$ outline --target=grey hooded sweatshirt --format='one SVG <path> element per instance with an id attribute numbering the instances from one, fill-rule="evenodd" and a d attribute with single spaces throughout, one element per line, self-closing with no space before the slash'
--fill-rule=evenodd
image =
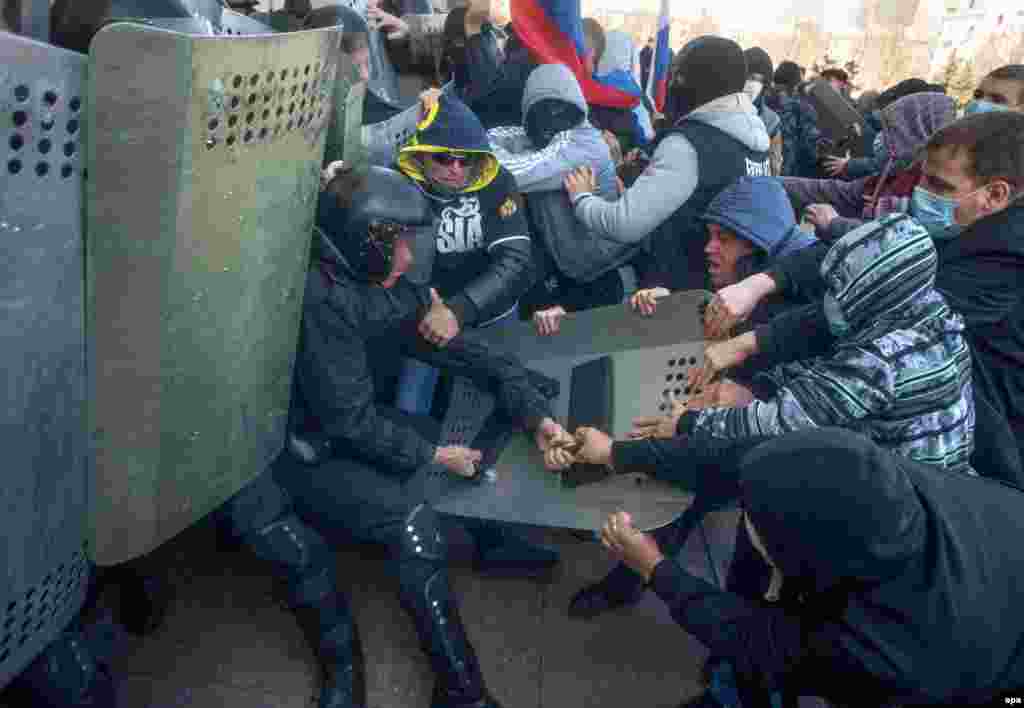
<path id="1" fill-rule="evenodd" d="M 630 260 L 640 246 L 602 237 L 587 229 L 576 217 L 562 183 L 565 176 L 577 167 L 588 166 L 595 171 L 599 196 L 612 200 L 617 197 L 616 173 L 609 149 L 600 132 L 585 117 L 577 127 L 557 134 L 548 146 L 539 150 L 535 148 L 522 127 L 498 127 L 488 131 L 493 151 L 501 164 L 515 177 L 519 191 L 528 195 L 526 202 L 535 230 L 543 240 L 557 267 L 566 277 L 586 284 Z M 565 65 L 548 64 L 539 66 L 530 73 L 525 87 L 522 108 L 524 118 L 532 106 L 544 99 L 556 99 L 572 103 L 587 114 L 587 105 L 577 80 Z"/>
<path id="2" fill-rule="evenodd" d="M 700 168 L 697 152 L 687 139 L 679 134 L 670 134 L 660 142 L 647 168 L 629 189 L 615 202 L 594 198 L 588 193 L 578 195 L 574 201 L 576 216 L 592 231 L 601 236 L 623 243 L 639 243 L 685 204 L 698 185 Z M 765 152 L 769 150 L 770 140 L 764 124 L 746 93 L 735 93 L 718 98 L 697 108 L 685 117 L 720 129 L 754 151 Z"/>
<path id="3" fill-rule="evenodd" d="M 609 149 L 600 132 L 587 119 L 588 107 L 577 79 L 566 66 L 559 64 L 546 64 L 537 67 L 528 75 L 521 109 L 524 119 L 532 106 L 545 99 L 555 99 L 571 103 L 583 111 L 585 118 L 576 128 L 556 135 L 549 145 L 542 149 L 535 148 L 521 126 L 491 128 L 488 132 L 493 151 L 501 163 L 515 178 L 521 194 L 562 189 L 562 180 L 572 170 L 582 166 L 590 166 L 597 176 L 598 194 L 607 199 L 614 199 L 616 194 L 615 169 Z"/>

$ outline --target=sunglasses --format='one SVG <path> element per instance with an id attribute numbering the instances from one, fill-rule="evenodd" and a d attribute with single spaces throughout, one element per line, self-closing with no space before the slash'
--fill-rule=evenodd
<path id="1" fill-rule="evenodd" d="M 447 153 L 429 153 L 432 160 L 443 166 L 451 166 L 457 164 L 464 166 L 468 166 L 476 162 L 476 156 L 458 155 Z"/>

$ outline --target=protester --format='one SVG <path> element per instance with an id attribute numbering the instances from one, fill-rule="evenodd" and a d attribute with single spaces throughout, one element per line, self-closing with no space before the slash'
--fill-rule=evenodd
<path id="1" fill-rule="evenodd" d="M 615 201 L 608 201 L 593 194 L 596 188 L 592 172 L 584 168 L 566 178 L 566 188 L 573 201 L 576 215 L 587 228 L 601 236 L 625 243 L 639 243 L 650 235 L 652 254 L 660 271 L 645 284 L 679 290 L 698 288 L 704 281 L 704 230 L 698 219 L 714 196 L 741 175 L 767 175 L 771 172 L 768 156 L 769 141 L 765 128 L 748 96 L 743 91 L 747 75 L 743 51 L 733 41 L 708 35 L 691 41 L 676 59 L 683 83 L 676 89 L 686 109 L 674 127 L 660 136 L 649 165 L 636 181 Z"/>
<path id="2" fill-rule="evenodd" d="M 893 213 L 905 213 L 911 210 L 911 198 L 922 177 L 919 150 L 937 130 L 955 119 L 955 103 L 951 97 L 935 93 L 918 93 L 898 100 L 883 111 L 883 143 L 888 153 L 886 165 L 878 176 L 853 181 L 782 178 L 786 191 L 800 209 L 806 208 L 807 220 L 814 225 L 819 238 L 830 241 L 868 221 Z"/>
<path id="3" fill-rule="evenodd" d="M 799 95 L 798 86 L 801 80 L 801 69 L 794 62 L 784 61 L 777 67 L 773 78 L 774 90 L 766 96 L 766 105 L 780 116 L 783 154 L 781 176 L 814 177 L 817 173 L 818 149 L 824 140 L 817 126 L 818 118 L 815 109 Z"/>
<path id="4" fill-rule="evenodd" d="M 617 198 L 618 192 L 613 161 L 605 138 L 587 119 L 588 108 L 577 80 L 567 66 L 551 64 L 539 66 L 529 76 L 524 97 L 523 113 L 526 117 L 523 127 L 494 128 L 488 131 L 493 151 L 504 168 L 512 174 L 520 191 L 528 195 L 526 206 L 532 225 L 541 273 L 537 283 L 521 302 L 522 315 L 533 318 L 542 334 L 553 334 L 558 331 L 560 318 L 568 312 L 623 302 L 629 282 L 635 282 L 636 275 L 623 272 L 623 268 L 636 254 L 641 246 L 620 243 L 594 235 L 577 220 L 562 185 L 563 178 L 575 168 L 589 164 L 596 172 L 599 194 L 608 199 Z"/>
<path id="5" fill-rule="evenodd" d="M 535 282 L 536 269 L 529 230 L 513 175 L 503 169 L 492 151 L 484 127 L 465 104 L 453 97 L 433 91 L 424 106 L 425 116 L 411 140 L 399 150 L 398 168 L 417 184 L 430 201 L 437 223 L 437 250 L 432 281 L 445 304 L 420 326 L 423 337 L 441 347 L 465 328 L 486 326 L 514 316 L 518 301 Z M 428 412 L 438 375 L 417 362 L 410 362 L 401 377 L 397 408 L 412 413 Z"/>
<path id="6" fill-rule="evenodd" d="M 743 706 L 794 705 L 798 696 L 819 696 L 835 704 L 892 705 L 994 705 L 1005 696 L 1019 696 L 1024 685 L 1024 623 L 1013 609 L 1024 574 L 1015 540 L 1024 503 L 1024 492 L 989 480 L 952 474 L 889 452 L 858 433 L 828 428 L 792 433 L 753 448 L 737 466 L 743 518 L 737 532 L 737 551 L 749 559 L 756 582 L 724 591 L 687 573 L 652 537 L 633 528 L 628 513 L 612 515 L 601 531 L 602 542 L 614 557 L 629 565 L 664 601 L 679 624 L 707 647 L 716 661 L 711 668 L 729 665 Z M 710 691 L 686 706 L 728 706 Z M 718 473 L 717 458 L 700 464 L 709 476 Z M 652 464 L 650 474 L 665 469 Z"/>
<path id="7" fill-rule="evenodd" d="M 522 124 L 521 105 L 526 78 L 536 65 L 511 26 L 506 27 L 508 38 L 503 51 L 499 51 L 498 40 L 485 14 L 486 6 L 473 2 L 469 7 L 454 8 L 449 13 L 444 25 L 444 63 L 455 84 L 456 93 L 474 112 L 485 128 Z"/>
<path id="8" fill-rule="evenodd" d="M 637 106 L 632 109 L 632 120 L 631 129 L 622 133 L 612 130 L 618 140 L 623 151 L 628 152 L 634 148 L 647 145 L 655 136 L 649 104 L 636 78 L 636 68 L 634 64 L 635 48 L 631 37 L 623 31 L 610 31 L 605 34 L 605 47 L 594 77 L 595 81 L 609 85 L 641 99 Z M 603 110 L 599 108 L 594 112 L 602 114 Z"/>
<path id="9" fill-rule="evenodd" d="M 920 184 L 911 213 L 932 231 L 939 257 L 936 288 L 966 321 L 965 335 L 970 346 L 976 406 L 978 415 L 974 467 L 981 474 L 1007 479 L 1024 487 L 1024 479 L 1019 450 L 1024 448 L 1024 257 L 1024 215 L 1019 199 L 1024 178 L 1024 118 L 1013 111 L 966 117 L 936 132 L 927 143 Z M 786 313 L 752 332 L 708 349 L 708 372 L 729 368 L 756 354 L 762 362 L 792 361 L 828 351 L 835 344 L 821 307 Z M 819 296 L 823 288 L 819 273 L 823 247 L 818 246 L 777 261 L 771 269 L 720 291 L 708 311 L 709 329 L 713 336 L 728 330 L 738 320 L 746 317 L 760 297 L 777 292 L 808 298 Z"/>
<path id="10" fill-rule="evenodd" d="M 1024 65 L 1014 64 L 1001 67 L 989 73 L 980 83 L 973 95 L 973 99 L 965 107 L 965 115 L 972 115 L 976 113 L 1007 110 L 1020 112 L 1024 111 Z"/>
<path id="11" fill-rule="evenodd" d="M 772 175 L 777 176 L 781 175 L 783 159 L 783 141 L 781 127 L 781 119 L 777 113 L 765 104 L 765 90 L 766 84 L 770 85 L 774 73 L 771 58 L 760 46 L 745 50 L 744 55 L 747 63 L 748 71 L 747 81 L 744 89 L 758 110 L 758 114 L 764 123 L 771 142 L 770 154 L 772 167 Z"/>
<path id="12" fill-rule="evenodd" d="M 754 273 L 762 271 L 775 259 L 807 247 L 817 241 L 815 237 L 802 231 L 795 221 L 786 193 L 777 180 L 769 177 L 742 177 L 714 197 L 702 217 L 707 233 L 705 252 L 710 289 L 716 290 L 735 283 Z M 670 293 L 664 288 L 649 288 L 640 291 L 630 299 L 632 307 L 644 315 L 654 314 L 657 299 Z M 766 321 L 786 303 L 782 299 L 765 305 L 752 321 Z"/>
<path id="13" fill-rule="evenodd" d="M 881 111 L 903 97 L 919 93 L 945 93 L 945 90 L 927 83 L 921 79 L 914 78 L 903 81 L 882 93 L 875 102 L 877 109 L 865 114 L 865 142 L 872 145 L 872 155 L 856 158 L 833 156 L 825 159 L 826 172 L 829 176 L 850 180 L 854 180 L 879 174 L 884 170 L 888 157 L 888 149 L 884 141 Z"/>

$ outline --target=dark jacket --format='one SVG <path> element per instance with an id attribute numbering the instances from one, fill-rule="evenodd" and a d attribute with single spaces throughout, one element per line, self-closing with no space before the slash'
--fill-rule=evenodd
<path id="1" fill-rule="evenodd" d="M 535 282 L 536 272 L 530 235 L 521 198 L 512 175 L 500 165 L 490 146 L 485 130 L 471 110 L 458 99 L 443 94 L 436 110 L 421 122 L 415 136 L 399 151 L 398 168 L 417 182 L 431 201 L 437 220 L 437 252 L 434 269 L 434 284 L 463 326 L 479 326 L 510 312 L 520 298 Z M 479 169 L 467 186 L 457 193 L 444 194 L 429 182 L 422 161 L 428 153 L 456 151 L 480 156 Z"/>
<path id="2" fill-rule="evenodd" d="M 817 116 L 813 107 L 798 98 L 779 91 L 773 91 L 765 96 L 765 104 L 779 116 L 783 143 L 783 164 L 781 174 L 785 176 L 804 177 L 816 177 L 818 146 L 824 140 L 817 126 Z"/>
<path id="3" fill-rule="evenodd" d="M 676 621 L 714 654 L 732 661 L 745 708 L 769 706 L 769 694 L 815 695 L 843 705 L 980 705 L 1018 691 L 1024 682 L 1024 616 L 1016 610 L 1024 573 L 1017 542 L 1019 519 L 1024 510 L 1024 491 L 995 481 L 953 474 L 891 455 L 859 435 L 841 429 L 799 432 L 756 447 L 743 457 L 738 469 L 744 509 L 771 560 L 783 575 L 781 593 L 774 603 L 756 594 L 726 592 L 686 572 L 674 558 L 661 561 L 654 570 L 651 586 L 667 605 Z"/>
<path id="4" fill-rule="evenodd" d="M 966 327 L 965 336 L 972 352 L 972 379 L 976 398 L 982 398 L 1011 424 L 1024 420 L 1024 206 L 1014 206 L 1000 213 L 981 219 L 956 238 L 936 242 L 939 262 L 935 287 L 964 319 Z M 828 350 L 834 342 L 820 306 L 785 312 L 768 324 L 758 327 L 757 336 L 762 361 L 788 361 Z M 822 296 L 824 285 L 818 269 L 829 246 L 821 244 L 780 260 L 768 271 L 782 292 L 809 300 Z M 998 470 L 977 463 L 978 473 L 1024 482 L 1019 457 L 1014 468 Z M 1004 444 L 1016 444 L 1011 434 Z"/>
<path id="5" fill-rule="evenodd" d="M 442 349 L 432 347 L 416 334 L 415 323 L 429 303 L 429 288 L 413 285 L 401 278 L 391 290 L 355 281 L 336 263 L 320 262 L 310 269 L 307 280 L 298 351 L 295 366 L 295 395 L 292 428 L 321 432 L 335 442 L 335 448 L 399 473 L 412 471 L 432 461 L 436 446 L 411 427 L 405 427 L 378 413 L 375 402 L 374 369 L 378 362 L 368 356 L 368 343 L 386 337 L 401 353 L 469 378 L 495 394 L 504 413 L 528 430 L 536 427 L 541 419 L 551 415 L 547 399 L 534 384 L 548 382 L 524 368 L 515 358 L 492 351 L 472 332 L 463 332 Z"/>
<path id="6" fill-rule="evenodd" d="M 527 78 L 536 66 L 525 46 L 519 41 L 510 24 L 504 29 L 509 38 L 502 53 L 496 49 L 497 40 L 488 28 L 468 39 L 466 61 L 454 67 L 453 76 L 459 96 L 474 111 L 485 128 L 523 124 L 521 108 Z"/>

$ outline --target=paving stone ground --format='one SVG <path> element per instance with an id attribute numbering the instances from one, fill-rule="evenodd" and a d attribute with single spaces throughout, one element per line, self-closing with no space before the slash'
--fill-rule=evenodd
<path id="1" fill-rule="evenodd" d="M 462 604 L 462 613 L 492 691 L 509 708 L 674 708 L 699 693 L 699 674 L 706 651 L 672 621 L 662 602 L 650 593 L 639 606 L 590 622 L 573 621 L 564 614 L 568 600 L 579 587 L 602 576 L 612 565 L 600 545 L 561 531 L 529 529 L 529 535 L 560 548 L 563 561 L 549 582 L 478 577 L 468 568 L 469 545 L 456 542 L 453 582 Z M 176 593 L 165 625 L 148 637 L 131 640 L 116 664 L 126 708 L 303 708 L 313 705 L 315 675 L 312 655 L 290 613 L 277 604 L 274 581 L 261 563 L 243 551 L 219 549 L 212 527 L 200 524 L 157 550 L 150 561 L 165 567 Z M 351 596 L 367 660 L 368 708 L 427 708 L 433 679 L 410 622 L 401 609 L 381 554 L 372 547 L 351 547 L 337 552 L 339 573 Z M 705 523 L 720 576 L 730 556 L 737 515 L 722 511 Z M 692 571 L 708 577 L 705 548 L 696 534 L 680 557 Z M 26 708 L 4 703 L 0 696 L 0 708 Z"/>

